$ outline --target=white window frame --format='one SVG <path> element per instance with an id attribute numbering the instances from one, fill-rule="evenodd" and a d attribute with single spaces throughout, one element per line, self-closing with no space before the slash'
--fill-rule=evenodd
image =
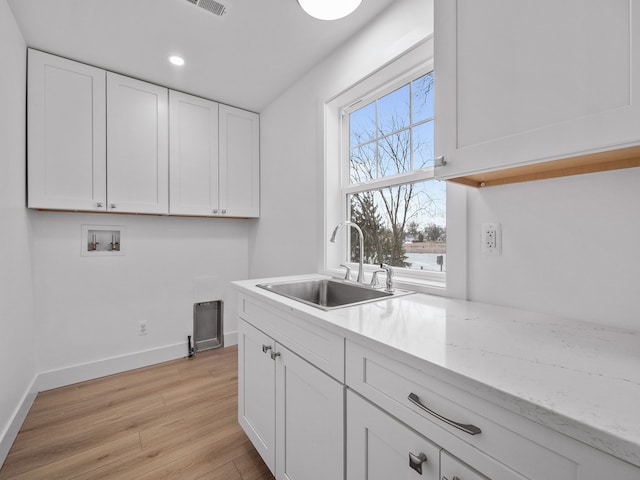
<path id="1" fill-rule="evenodd" d="M 321 244 L 322 250 L 319 271 L 334 276 L 344 275 L 344 269 L 339 268 L 339 264 L 344 262 L 349 253 L 348 235 L 342 233 L 335 245 L 328 241 L 335 226 L 345 220 L 348 211 L 347 194 L 353 191 L 361 191 L 364 184 L 349 185 L 349 157 L 345 154 L 349 148 L 349 127 L 342 122 L 343 116 L 357 109 L 356 104 L 365 105 L 372 100 L 382 96 L 433 70 L 433 38 L 428 38 L 356 84 L 321 104 L 324 149 L 324 209 Z M 466 299 L 466 238 L 467 228 L 466 187 L 448 182 L 447 187 L 447 273 L 395 268 L 395 284 L 400 288 Z M 375 189 L 397 184 L 400 177 L 405 184 L 434 178 L 434 168 L 426 168 L 407 173 L 374 180 L 365 184 L 367 188 Z M 377 267 L 373 265 L 364 265 L 367 280 Z M 358 265 L 350 262 L 349 266 L 357 270 Z M 437 152 L 437 130 L 436 126 L 436 148 Z M 437 89 L 437 70 L 435 76 Z"/>

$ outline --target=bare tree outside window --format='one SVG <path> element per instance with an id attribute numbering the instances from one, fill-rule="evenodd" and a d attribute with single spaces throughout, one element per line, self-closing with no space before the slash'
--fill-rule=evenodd
<path id="1" fill-rule="evenodd" d="M 446 192 L 444 183 L 434 180 L 406 183 L 402 176 L 417 170 L 433 167 L 434 156 L 433 125 L 433 71 L 401 87 L 350 113 L 350 184 L 363 185 L 363 189 L 350 195 L 348 199 L 352 220 L 359 225 L 364 234 L 364 259 L 366 263 L 375 264 L 384 263 L 398 267 L 439 271 L 444 269 L 446 246 Z M 399 181 L 383 188 L 367 189 L 366 183 L 397 176 Z M 351 241 L 352 262 L 359 258 L 359 242 Z"/>

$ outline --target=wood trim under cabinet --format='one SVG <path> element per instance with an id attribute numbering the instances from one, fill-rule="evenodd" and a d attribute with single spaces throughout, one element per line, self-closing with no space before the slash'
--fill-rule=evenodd
<path id="1" fill-rule="evenodd" d="M 634 146 L 625 148 L 600 152 L 562 159 L 486 172 L 448 179 L 448 181 L 474 187 L 486 187 L 568 176 L 636 167 L 640 167 L 640 146 Z"/>

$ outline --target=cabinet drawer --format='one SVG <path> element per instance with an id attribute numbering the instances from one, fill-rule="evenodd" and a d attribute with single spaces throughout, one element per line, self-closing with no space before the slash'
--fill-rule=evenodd
<path id="1" fill-rule="evenodd" d="M 346 382 L 349 387 L 357 391 L 428 438 L 491 478 L 503 480 L 527 479 L 554 480 L 578 479 L 578 465 L 570 459 L 548 448 L 525 437 L 531 428 L 540 428 L 524 419 L 414 368 L 347 340 L 346 355 Z M 454 422 L 464 425 L 455 427 Z"/>
<path id="2" fill-rule="evenodd" d="M 238 310 L 243 319 L 270 336 L 275 340 L 340 382 L 344 384 L 344 338 L 334 333 L 300 319 L 283 309 L 279 309 L 247 295 L 240 295 Z"/>
<path id="3" fill-rule="evenodd" d="M 440 448 L 393 418 L 352 391 L 347 391 L 347 480 L 374 480 L 411 479 L 438 480 L 439 474 Z"/>

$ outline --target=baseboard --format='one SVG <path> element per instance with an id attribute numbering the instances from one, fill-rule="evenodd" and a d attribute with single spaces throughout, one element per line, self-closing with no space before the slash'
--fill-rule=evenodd
<path id="1" fill-rule="evenodd" d="M 186 342 L 154 349 L 73 366 L 60 369 L 41 372 L 35 382 L 35 392 L 44 391 L 126 371 L 172 360 L 187 356 Z M 236 345 L 238 341 L 238 332 L 224 333 L 224 346 Z"/>
<path id="2" fill-rule="evenodd" d="M 226 347 L 236 345 L 238 344 L 238 333 L 239 332 L 235 331 L 233 332 L 225 333 L 224 336 L 224 346 Z"/>
<path id="3" fill-rule="evenodd" d="M 30 386 L 25 393 L 20 403 L 16 409 L 10 424 L 2 434 L 0 438 L 0 467 L 2 466 L 33 403 L 37 395 L 37 391 L 34 387 L 38 377 L 35 376 Z"/>
<path id="4" fill-rule="evenodd" d="M 101 360 L 50 371 L 40 372 L 36 382 L 36 391 L 43 391 L 122 372 L 172 360 L 187 356 L 186 343 L 179 343 L 149 350 Z"/>

